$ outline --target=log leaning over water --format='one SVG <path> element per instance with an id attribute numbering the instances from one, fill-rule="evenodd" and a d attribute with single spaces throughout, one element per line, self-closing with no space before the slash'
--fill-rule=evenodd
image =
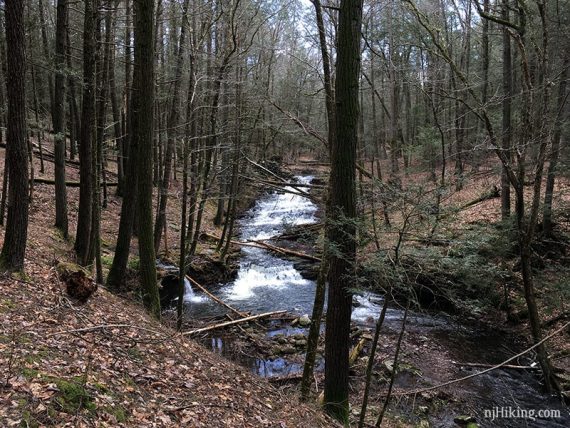
<path id="1" fill-rule="evenodd" d="M 212 294 L 206 289 L 196 281 L 194 279 L 187 275 L 184 276 L 195 286 L 199 289 L 211 299 L 217 303 L 223 306 L 228 309 L 235 314 L 243 318 L 247 316 L 247 315 L 243 313 L 232 307 L 218 298 Z"/>
<path id="2" fill-rule="evenodd" d="M 209 326 L 188 331 L 182 333 L 182 335 L 192 335 L 200 333 L 206 332 L 220 328 L 231 326 L 263 318 L 266 318 L 275 315 L 283 314 L 287 312 L 286 310 L 277 311 L 264 313 L 243 318 L 236 320 L 221 323 Z"/>
<path id="3" fill-rule="evenodd" d="M 284 248 L 275 246 L 261 241 L 245 241 L 247 242 L 231 240 L 231 243 L 237 245 L 265 249 L 284 255 L 293 256 L 312 261 L 319 262 L 322 260 L 318 257 Z M 219 240 L 221 238 L 212 234 L 207 233 L 203 233 L 202 235 L 211 239 Z"/>

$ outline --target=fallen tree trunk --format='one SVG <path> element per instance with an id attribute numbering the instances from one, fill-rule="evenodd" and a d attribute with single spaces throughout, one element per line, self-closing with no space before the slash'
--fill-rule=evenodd
<path id="1" fill-rule="evenodd" d="M 41 184 L 51 185 L 55 185 L 55 180 L 43 178 L 34 178 L 34 183 Z M 69 187 L 80 187 L 80 182 L 78 181 L 66 181 L 66 186 Z M 105 184 L 111 187 L 115 187 L 119 184 L 116 182 L 109 182 Z"/>
<path id="2" fill-rule="evenodd" d="M 355 363 L 358 358 L 358 357 L 364 348 L 364 346 L 369 339 L 364 337 L 362 337 L 355 346 L 350 353 L 349 358 L 349 366 L 351 366 Z"/>
<path id="3" fill-rule="evenodd" d="M 231 240 L 230 242 L 237 245 L 265 249 L 273 251 L 280 254 L 285 255 L 293 256 L 316 262 L 320 262 L 322 260 L 320 258 L 307 254 L 276 246 L 260 241 L 247 241 L 247 242 Z M 205 232 L 201 235 L 212 239 L 219 240 L 220 237 Z"/>
<path id="4" fill-rule="evenodd" d="M 257 180 L 242 176 L 243 177 L 251 181 L 255 184 L 262 187 L 264 189 L 270 188 L 275 189 L 279 192 L 284 193 L 295 195 L 306 198 L 314 202 L 318 202 L 316 198 L 308 193 L 305 192 L 301 193 L 301 190 L 296 187 L 290 185 L 285 183 L 281 184 L 272 184 L 268 182 L 265 182 L 261 180 Z M 287 186 L 291 187 L 299 191 L 293 191 L 284 188 Z"/>
<path id="5" fill-rule="evenodd" d="M 195 286 L 199 289 L 211 299 L 217 303 L 223 306 L 228 309 L 235 314 L 243 318 L 247 316 L 247 315 L 243 313 L 232 307 L 218 298 L 212 294 L 210 292 L 188 275 L 184 276 Z"/>
<path id="6" fill-rule="evenodd" d="M 461 211 L 471 207 L 487 200 L 500 197 L 500 190 L 495 186 L 494 185 L 491 189 L 484 193 L 479 197 L 465 204 L 459 208 L 458 207 L 458 211 Z"/>
<path id="7" fill-rule="evenodd" d="M 330 163 L 328 162 L 313 161 L 309 160 L 305 160 L 299 159 L 298 162 L 304 165 L 319 166 L 323 166 L 330 167 Z"/>
<path id="8" fill-rule="evenodd" d="M 259 319 L 269 317 L 275 315 L 282 314 L 288 312 L 285 310 L 277 311 L 264 313 L 235 320 L 221 323 L 197 329 L 188 331 L 181 334 L 184 335 L 194 335 L 200 333 L 206 332 L 217 329 L 235 325 Z"/>

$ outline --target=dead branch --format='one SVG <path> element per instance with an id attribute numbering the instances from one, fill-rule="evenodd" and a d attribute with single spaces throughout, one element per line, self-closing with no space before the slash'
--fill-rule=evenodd
<path id="1" fill-rule="evenodd" d="M 212 294 L 206 289 L 196 281 L 194 279 L 187 275 L 184 276 L 195 286 L 199 289 L 211 299 L 217 303 L 223 306 L 228 309 L 235 314 L 242 318 L 247 316 L 247 315 L 241 312 L 224 302 L 220 299 Z"/>
<path id="2" fill-rule="evenodd" d="M 297 257 L 311 261 L 320 262 L 321 260 L 320 258 L 304 253 L 299 252 L 284 248 L 275 246 L 262 241 L 249 241 L 245 242 L 241 241 L 231 240 L 231 243 L 237 245 L 250 247 L 270 250 L 283 255 L 287 255 Z M 218 236 L 204 232 L 202 235 L 208 238 L 216 240 L 221 239 Z"/>
<path id="3" fill-rule="evenodd" d="M 478 363 L 453 362 L 453 364 L 460 366 L 466 367 L 483 368 L 489 368 L 494 366 L 490 364 Z M 501 369 L 527 370 L 538 370 L 538 367 L 531 366 L 527 366 L 513 365 L 506 364 L 502 366 L 501 365 Z"/>
<path id="4" fill-rule="evenodd" d="M 561 327 L 538 342 L 526 349 L 504 361 L 487 369 L 472 374 L 467 376 L 445 382 L 441 384 L 421 389 L 411 391 L 394 393 L 393 395 L 397 396 L 416 395 L 420 393 L 431 391 L 482 375 L 503 367 L 505 365 L 517 359 L 541 345 L 567 328 L 570 324 L 570 322 L 567 322 Z"/>
<path id="5" fill-rule="evenodd" d="M 247 322 L 255 320 L 272 316 L 286 313 L 287 311 L 283 310 L 281 311 L 277 311 L 264 313 L 243 318 L 236 320 L 221 323 L 197 329 L 188 331 L 182 333 L 182 335 L 192 335 L 230 326 Z"/>

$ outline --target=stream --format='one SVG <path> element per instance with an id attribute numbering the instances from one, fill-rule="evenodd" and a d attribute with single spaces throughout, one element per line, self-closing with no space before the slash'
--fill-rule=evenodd
<path id="1" fill-rule="evenodd" d="M 451 397 L 449 405 L 430 412 L 429 419 L 433 426 L 457 426 L 453 418 L 459 414 L 474 415 L 480 426 L 515 427 L 570 427 L 570 416 L 567 408 L 557 399 L 542 393 L 537 375 L 528 370 L 497 370 L 445 389 Z M 453 365 L 455 361 L 493 364 L 503 361 L 525 347 L 505 333 L 481 327 L 462 324 L 445 315 L 409 313 L 405 345 L 413 349 L 405 355 L 421 373 L 419 380 L 411 380 L 405 374 L 397 376 L 396 387 L 417 388 L 428 383 L 433 385 L 471 373 L 473 369 L 467 369 Z M 311 314 L 316 282 L 304 278 L 291 261 L 260 248 L 242 247 L 238 273 L 235 280 L 211 288 L 212 292 L 225 302 L 239 310 L 257 313 L 284 310 L 298 315 Z M 317 222 L 317 206 L 307 198 L 289 193 L 265 193 L 239 221 L 239 239 L 243 241 L 276 238 L 290 226 L 307 225 Z M 287 358 L 264 359 L 239 353 L 231 338 L 221 333 L 205 338 L 205 345 L 215 352 L 237 361 L 258 375 L 265 377 L 282 376 L 302 371 L 302 360 Z M 353 323 L 370 330 L 381 309 L 383 297 L 367 292 L 356 296 L 352 316 Z M 224 309 L 186 283 L 184 300 L 188 317 L 203 318 L 224 315 Z M 484 417 L 484 409 L 548 409 L 560 411 L 560 417 L 548 419 L 502 418 L 490 419 Z M 387 312 L 383 333 L 393 341 L 400 329 L 404 311 L 392 307 Z M 299 336 L 307 334 L 307 329 L 276 322 L 270 326 L 267 336 Z M 405 406 L 408 401 L 404 400 L 396 407 L 417 420 L 418 415 Z M 308 175 L 296 177 L 298 184 L 310 184 L 313 177 Z M 530 365 L 528 354 L 514 364 Z M 322 358 L 317 364 L 317 370 L 323 370 Z M 288 186 L 287 191 L 294 192 L 294 188 Z"/>

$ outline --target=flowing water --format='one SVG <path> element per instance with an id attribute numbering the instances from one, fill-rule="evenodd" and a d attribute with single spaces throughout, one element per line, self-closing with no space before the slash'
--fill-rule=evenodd
<path id="1" fill-rule="evenodd" d="M 461 385 L 461 399 L 469 403 L 460 408 L 477 415 L 480 426 L 498 426 L 505 427 L 524 426 L 557 427 L 570 426 L 569 410 L 556 400 L 540 392 L 539 382 L 533 374 L 526 371 L 496 370 Z M 291 262 L 261 248 L 243 247 L 236 280 L 212 288 L 217 296 L 239 310 L 255 313 L 284 310 L 300 315 L 311 313 L 316 282 L 304 278 Z M 481 331 L 459 324 L 448 317 L 413 313 L 408 318 L 407 334 L 422 337 L 429 336 L 426 352 L 430 353 L 430 346 L 443 347 L 440 351 L 447 360 L 496 363 L 504 360 L 521 348 L 520 344 L 512 344 L 507 334 L 493 331 Z M 274 192 L 261 197 L 239 222 L 241 241 L 268 239 L 278 236 L 290 226 L 308 225 L 317 221 L 317 206 L 307 198 L 289 193 Z M 240 355 L 239 361 L 255 373 L 265 377 L 286 375 L 303 370 L 300 361 L 280 358 L 270 360 Z M 483 410 L 497 407 L 559 409 L 563 418 L 546 420 L 510 419 L 483 420 Z M 371 293 L 364 293 L 356 297 L 352 317 L 354 323 L 370 327 L 381 310 L 382 297 Z M 187 285 L 184 299 L 189 316 L 198 318 L 224 314 L 224 309 Z M 236 358 L 231 339 L 225 336 L 208 337 L 206 344 L 214 351 L 232 358 Z M 383 330 L 394 336 L 400 327 L 403 314 L 401 310 L 389 308 Z M 458 413 L 456 407 L 450 411 L 444 409 L 431 417 L 436 426 L 456 426 L 452 418 Z M 306 329 L 276 325 L 266 334 L 291 336 L 301 333 L 306 334 Z M 430 378 L 432 385 L 443 381 L 427 364 L 422 369 L 424 379 Z M 309 184 L 313 177 L 301 176 L 296 179 L 300 184 Z M 522 359 L 519 364 L 529 364 L 528 359 Z M 286 191 L 295 192 L 294 187 L 287 187 Z M 322 370 L 322 360 L 316 368 Z M 454 373 L 454 377 L 460 377 L 462 373 Z"/>

